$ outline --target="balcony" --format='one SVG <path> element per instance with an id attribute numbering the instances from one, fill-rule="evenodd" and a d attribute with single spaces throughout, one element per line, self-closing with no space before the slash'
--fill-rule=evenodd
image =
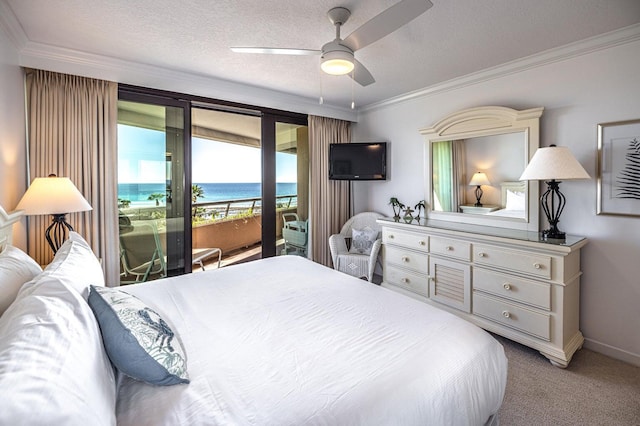
<path id="1" fill-rule="evenodd" d="M 222 258 L 221 267 L 261 257 L 261 198 L 246 198 L 193 204 L 192 211 L 192 249 L 219 247 L 222 251 Z M 140 220 L 152 220 L 156 223 L 160 236 L 163 252 L 166 253 L 166 230 L 165 207 L 161 205 L 121 208 L 119 212 L 133 221 Z M 283 213 L 295 213 L 297 209 L 297 195 L 283 195 L 276 197 L 277 212 L 276 217 L 277 242 L 276 253 L 280 253 L 284 245 L 282 237 L 282 229 L 284 225 Z M 217 256 L 213 256 L 205 260 L 205 269 L 217 268 Z M 196 272 L 202 270 L 195 264 L 192 271 Z"/>

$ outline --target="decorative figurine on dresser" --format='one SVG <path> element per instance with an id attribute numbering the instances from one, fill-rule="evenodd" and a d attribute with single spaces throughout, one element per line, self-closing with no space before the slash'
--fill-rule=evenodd
<path id="1" fill-rule="evenodd" d="M 466 319 L 487 330 L 536 349 L 558 367 L 566 368 L 576 350 L 581 349 L 584 339 L 579 327 L 580 271 L 580 250 L 588 241 L 582 237 L 567 235 L 564 240 L 542 238 L 538 228 L 538 182 L 518 181 L 539 144 L 539 119 L 544 109 L 538 108 L 520 111 L 502 107 L 480 107 L 451 114 L 429 128 L 420 131 L 426 137 L 425 154 L 426 184 L 425 211 L 427 219 L 408 223 L 393 218 L 378 219 L 382 228 L 383 252 L 383 286 L 442 308 Z M 486 156 L 494 156 L 496 167 L 489 172 L 502 191 L 494 191 L 496 198 L 488 201 L 501 207 L 486 214 L 463 213 L 459 206 L 469 203 L 464 196 L 469 182 L 463 175 L 477 172 L 477 163 L 487 159 L 473 156 L 479 152 Z M 437 166 L 433 157 L 448 147 L 453 150 L 466 150 L 466 162 L 471 170 L 455 164 L 450 168 L 461 176 L 451 178 L 451 188 L 443 189 L 443 175 L 434 176 Z M 522 152 L 522 164 L 500 168 L 500 154 L 504 150 Z M 518 146 L 498 146 L 495 153 L 489 148 L 495 136 L 498 145 L 506 143 Z M 446 145 L 433 145 L 442 141 L 454 142 Z M 474 191 L 470 191 L 469 199 L 476 200 Z M 477 140 L 480 148 L 470 146 Z M 450 199 L 443 198 L 455 193 Z"/>

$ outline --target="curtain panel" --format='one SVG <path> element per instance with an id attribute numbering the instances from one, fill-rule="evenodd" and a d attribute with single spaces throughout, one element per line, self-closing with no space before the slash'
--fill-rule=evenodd
<path id="1" fill-rule="evenodd" d="M 350 181 L 333 181 L 328 179 L 329 169 L 329 144 L 334 143 L 349 143 L 351 139 L 351 122 L 318 116 L 309 116 L 310 173 L 311 201 L 310 223 L 311 221 L 310 250 L 311 257 L 315 262 L 331 267 L 331 258 L 328 241 L 331 234 L 338 233 L 343 225 L 348 220 L 350 213 Z"/>
<path id="2" fill-rule="evenodd" d="M 70 178 L 92 207 L 92 211 L 69 214 L 67 220 L 87 241 L 102 263 L 108 285 L 119 285 L 119 256 L 117 207 L 117 83 L 40 70 L 26 69 L 27 120 L 29 160 L 29 184 L 35 177 L 45 177 L 52 173 L 58 176 Z M 29 254 L 42 265 L 52 261 L 53 254 L 44 237 L 44 232 L 51 220 L 50 216 L 30 216 L 29 220 L 28 239 Z"/>

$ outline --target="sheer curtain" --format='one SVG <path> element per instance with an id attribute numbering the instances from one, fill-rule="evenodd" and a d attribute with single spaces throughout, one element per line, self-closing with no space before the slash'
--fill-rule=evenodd
<path id="1" fill-rule="evenodd" d="M 26 80 L 29 166 L 29 181 L 52 173 L 64 177 L 69 177 L 93 208 L 90 212 L 69 214 L 67 219 L 74 229 L 86 239 L 101 260 L 108 285 L 116 285 L 119 281 L 119 252 L 117 218 L 117 83 L 40 70 L 26 69 Z M 44 231 L 51 221 L 51 216 L 30 216 L 29 221 L 28 242 L 29 254 L 42 265 L 51 262 L 53 254 L 44 237 Z"/>
<path id="2" fill-rule="evenodd" d="M 467 184 L 465 173 L 466 160 L 463 140 L 456 140 L 454 141 L 444 141 L 432 143 L 433 169 L 433 185 L 434 210 L 448 212 L 457 212 L 460 205 L 465 203 L 466 184 Z"/>
<path id="3" fill-rule="evenodd" d="M 349 143 L 351 139 L 351 123 L 343 120 L 314 116 L 309 116 L 310 173 L 311 201 L 310 221 L 311 225 L 311 257 L 314 261 L 327 266 L 331 266 L 331 258 L 328 241 L 331 234 L 338 233 L 349 217 L 350 204 L 349 181 L 329 181 L 328 176 L 329 167 L 328 160 L 329 144 L 334 143 Z"/>

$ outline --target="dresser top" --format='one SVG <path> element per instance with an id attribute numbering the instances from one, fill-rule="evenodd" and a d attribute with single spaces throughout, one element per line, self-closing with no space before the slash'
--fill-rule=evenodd
<path id="1" fill-rule="evenodd" d="M 396 226 L 406 227 L 409 229 L 428 229 L 434 231 L 442 231 L 453 234 L 458 232 L 498 238 L 506 238 L 526 242 L 548 244 L 553 246 L 566 247 L 581 246 L 586 244 L 586 238 L 581 236 L 567 235 L 565 240 L 545 239 L 541 238 L 541 233 L 518 230 L 461 223 L 423 219 L 419 221 L 415 220 L 408 222 L 403 219 L 383 218 L 377 221 L 384 226 L 386 224 Z"/>

